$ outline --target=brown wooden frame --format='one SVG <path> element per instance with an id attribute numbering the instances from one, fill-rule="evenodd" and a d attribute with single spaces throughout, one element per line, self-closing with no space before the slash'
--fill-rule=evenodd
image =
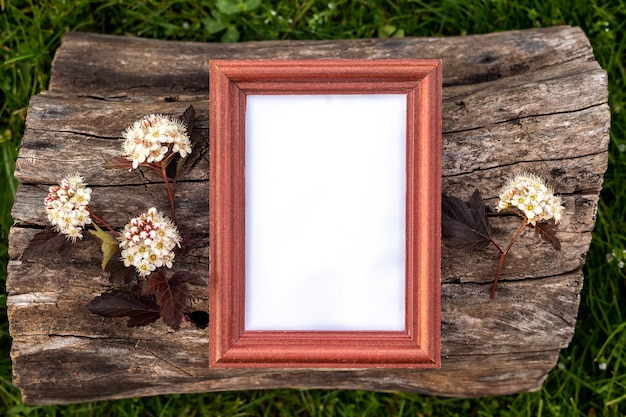
<path id="1" fill-rule="evenodd" d="M 442 73 L 440 60 L 211 60 L 210 65 L 210 285 L 209 366 L 219 368 L 243 367 L 326 368 L 434 368 L 440 366 L 440 253 L 441 131 Z M 244 326 L 245 308 L 245 194 L 246 98 L 250 94 L 264 95 L 302 94 L 407 94 L 406 191 L 406 304 L 406 329 L 401 331 L 246 331 Z"/>

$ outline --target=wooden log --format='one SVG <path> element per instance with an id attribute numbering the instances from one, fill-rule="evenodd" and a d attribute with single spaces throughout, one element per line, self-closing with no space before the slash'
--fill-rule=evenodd
<path id="1" fill-rule="evenodd" d="M 414 392 L 450 396 L 497 395 L 537 390 L 556 362 L 560 350 L 568 345 L 573 335 L 583 280 L 582 267 L 589 247 L 599 195 L 607 162 L 609 120 L 606 73 L 600 68 L 582 31 L 569 26 L 464 37 L 265 42 L 218 44 L 172 42 L 68 32 L 55 56 L 49 90 L 32 98 L 28 113 L 26 130 L 15 173 L 20 182 L 13 213 L 16 223 L 10 234 L 9 292 L 8 309 L 12 346 L 14 380 L 28 404 L 57 404 L 158 394 L 269 388 L 338 388 Z M 49 187 L 67 173 L 82 172 L 93 189 L 92 207 L 116 228 L 151 205 L 168 211 L 162 180 L 152 173 L 103 170 L 102 162 L 119 155 L 121 132 L 135 119 L 150 112 L 179 113 L 192 103 L 198 112 L 193 138 L 198 144 L 177 186 L 177 212 L 181 229 L 208 234 L 208 60 L 212 58 L 442 58 L 444 69 L 443 137 L 443 185 L 445 193 L 466 199 L 478 188 L 488 204 L 495 204 L 498 189 L 513 172 L 528 170 L 544 175 L 563 198 L 567 210 L 557 232 L 563 248 L 557 253 L 530 230 L 524 232 L 507 259 L 495 301 L 488 297 L 499 254 L 490 248 L 472 252 L 444 248 L 442 262 L 442 368 L 437 370 L 377 369 L 346 370 L 208 369 L 208 333 L 187 322 L 175 333 L 159 321 L 145 327 L 127 328 L 124 319 L 107 319 L 87 313 L 85 306 L 92 298 L 114 287 L 100 267 L 99 242 L 89 234 L 67 258 L 22 256 L 32 237 L 46 225 L 43 201 Z M 195 250 L 178 255 L 174 266 L 208 277 L 208 242 Z M 490 218 L 498 241 L 505 244 L 519 226 L 519 218 L 498 216 Z M 207 310 L 207 287 L 194 287 L 189 303 L 192 309 Z"/>

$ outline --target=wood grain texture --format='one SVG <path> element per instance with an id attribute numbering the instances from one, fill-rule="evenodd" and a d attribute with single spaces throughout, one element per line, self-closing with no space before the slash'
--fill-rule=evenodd
<path id="1" fill-rule="evenodd" d="M 452 38 L 421 38 L 212 44 L 169 42 L 68 32 L 55 56 L 49 90 L 32 98 L 28 113 L 26 130 L 15 173 L 20 182 L 13 213 L 16 223 L 10 234 L 9 294 L 8 309 L 12 346 L 14 380 L 29 404 L 66 403 L 168 393 L 269 388 L 339 388 L 415 392 L 451 396 L 495 395 L 537 390 L 573 335 L 583 281 L 582 267 L 589 247 L 599 195 L 607 162 L 609 120 L 606 73 L 600 68 L 582 31 L 568 26 Z M 133 120 L 150 112 L 180 113 L 192 103 L 198 112 L 193 138 L 198 143 L 177 188 L 177 213 L 182 230 L 208 233 L 208 59 L 286 58 L 434 58 L 443 59 L 443 192 L 466 200 L 476 188 L 493 205 L 499 188 L 512 173 L 528 169 L 543 175 L 564 199 L 566 212 L 557 234 L 563 246 L 559 253 L 526 229 L 507 258 L 495 301 L 488 297 L 499 254 L 491 249 L 476 252 L 442 249 L 442 368 L 437 370 L 362 370 L 208 369 L 208 333 L 185 322 L 179 332 L 172 332 L 160 321 L 141 328 L 127 328 L 124 319 L 106 319 L 86 313 L 87 302 L 113 286 L 99 267 L 99 243 L 89 235 L 64 261 L 51 255 L 29 260 L 21 256 L 29 241 L 45 224 L 43 201 L 48 187 L 67 173 L 82 172 L 93 189 L 92 207 L 117 228 L 151 204 L 167 211 L 166 193 L 159 177 L 149 172 L 106 171 L 101 163 L 119 154 L 121 133 Z M 208 278 L 208 237 L 200 248 L 176 257 L 175 268 L 189 270 Z M 520 224 L 518 218 L 499 215 L 490 218 L 498 241 L 506 244 Z M 207 288 L 193 288 L 190 301 L 193 309 L 207 310 Z"/>

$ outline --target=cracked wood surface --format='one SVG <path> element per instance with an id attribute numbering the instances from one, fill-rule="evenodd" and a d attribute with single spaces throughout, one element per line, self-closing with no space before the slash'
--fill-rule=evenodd
<path id="1" fill-rule="evenodd" d="M 271 388 L 332 388 L 414 392 L 450 396 L 497 395 L 537 390 L 573 335 L 583 281 L 582 267 L 589 247 L 599 195 L 607 162 L 609 119 L 606 74 L 598 65 L 582 30 L 570 26 L 462 37 L 311 41 L 252 42 L 237 44 L 182 43 L 68 32 L 54 60 L 49 90 L 32 98 L 28 111 L 26 130 L 15 173 L 20 183 L 12 215 L 16 222 L 11 231 L 8 300 L 14 379 L 29 404 L 67 403 L 168 393 Z M 178 114 L 193 103 L 197 115 L 194 137 L 198 144 L 178 184 L 177 195 L 179 224 L 183 230 L 208 233 L 208 60 L 212 58 L 442 58 L 444 71 L 443 110 L 443 192 L 466 200 L 477 188 L 491 205 L 507 175 L 526 169 L 544 175 L 565 200 L 566 212 L 557 232 L 563 251 L 557 252 L 527 229 L 508 256 L 495 300 L 489 300 L 489 289 L 499 256 L 492 248 L 474 252 L 442 249 L 442 368 L 437 370 L 373 369 L 349 370 L 209 370 L 207 332 L 187 323 L 175 334 L 160 321 L 141 328 L 126 328 L 124 319 L 103 319 L 84 310 L 89 300 L 112 287 L 108 275 L 100 270 L 99 244 L 89 234 L 67 260 L 48 255 L 28 260 L 21 255 L 32 237 L 46 225 L 43 201 L 49 187 L 67 173 L 82 172 L 93 189 L 92 207 L 117 228 L 152 204 L 167 212 L 166 193 L 157 174 L 102 169 L 102 162 L 119 155 L 121 131 L 139 116 L 154 112 Z M 208 278 L 208 243 L 206 239 L 201 247 L 177 256 L 174 268 L 187 269 Z M 499 215 L 491 218 L 498 242 L 507 243 L 519 225 L 518 218 Z M 190 300 L 192 309 L 207 310 L 207 289 L 195 288 Z"/>

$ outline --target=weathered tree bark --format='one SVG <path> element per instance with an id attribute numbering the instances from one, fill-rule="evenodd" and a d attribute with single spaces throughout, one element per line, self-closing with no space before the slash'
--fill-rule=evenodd
<path id="1" fill-rule="evenodd" d="M 582 267 L 590 244 L 599 194 L 607 164 L 609 120 L 606 74 L 599 66 L 581 29 L 570 27 L 552 28 L 450 38 L 423 38 L 211 44 L 172 42 L 77 33 L 67 33 L 54 61 L 49 90 L 32 98 L 28 112 L 26 131 L 14 174 L 21 181 L 13 211 L 16 223 L 10 234 L 9 295 L 8 303 L 15 385 L 21 388 L 26 402 L 32 404 L 66 403 L 167 393 L 288 387 L 299 388 L 338 388 L 405 391 L 451 396 L 473 396 L 515 393 L 538 389 L 573 335 L 583 280 Z M 117 228 L 153 204 L 167 213 L 168 205 L 161 178 L 153 173 L 103 169 L 103 162 L 119 155 L 121 132 L 139 116 L 154 112 L 179 114 L 192 103 L 198 113 L 193 137 L 199 141 L 177 187 L 177 216 L 182 230 L 208 234 L 208 60 L 212 58 L 442 58 L 444 70 L 443 135 L 443 186 L 446 193 L 466 200 L 476 188 L 493 205 L 500 187 L 513 172 L 528 170 L 544 175 L 563 198 L 567 211 L 557 230 L 563 249 L 557 253 L 530 230 L 525 231 L 507 258 L 495 301 L 488 298 L 499 254 L 491 248 L 474 252 L 444 249 L 442 263 L 442 368 L 438 370 L 220 370 L 208 369 L 208 333 L 186 322 L 178 332 L 172 332 L 160 321 L 144 327 L 126 328 L 125 319 L 106 319 L 88 313 L 84 307 L 92 298 L 112 288 L 108 273 L 101 272 L 98 240 L 88 235 L 66 260 L 54 255 L 27 258 L 22 255 L 32 237 L 46 225 L 43 201 L 49 187 L 66 174 L 80 171 L 93 189 L 92 208 Z M 178 255 L 174 266 L 196 272 L 208 279 L 208 242 L 200 248 Z M 507 244 L 522 220 L 502 215 L 491 217 L 499 243 Z M 197 288 L 190 301 L 193 309 L 207 311 L 207 288 Z"/>

